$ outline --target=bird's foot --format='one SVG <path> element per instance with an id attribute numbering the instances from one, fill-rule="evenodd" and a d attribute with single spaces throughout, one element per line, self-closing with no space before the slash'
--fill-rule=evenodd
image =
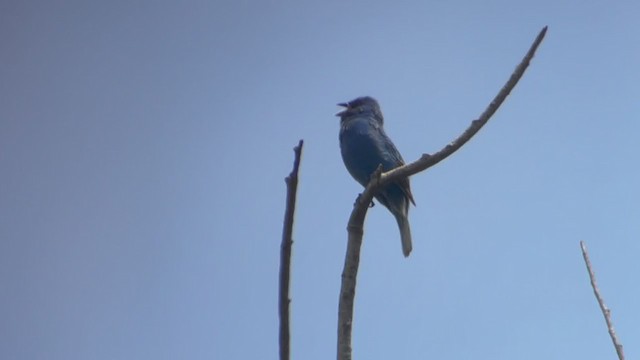
<path id="1" fill-rule="evenodd" d="M 361 196 L 362 196 L 362 194 L 358 194 L 358 196 L 355 202 L 354 201 L 354 206 L 356 206 L 359 201 Z M 369 203 L 369 208 L 373 208 L 375 205 L 374 201 L 371 201 L 370 205 Z"/>

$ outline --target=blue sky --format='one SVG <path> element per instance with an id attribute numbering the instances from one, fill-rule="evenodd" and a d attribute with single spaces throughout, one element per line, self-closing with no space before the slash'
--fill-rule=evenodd
<path id="1" fill-rule="evenodd" d="M 415 247 L 410 259 L 402 257 L 396 223 L 381 205 L 371 209 L 367 217 L 356 299 L 353 342 L 355 358 L 521 359 L 614 358 L 614 351 L 589 284 L 578 242 L 586 240 L 602 291 L 629 359 L 640 356 L 639 274 L 640 232 L 639 112 L 640 6 L 637 2 L 555 1 L 519 2 L 406 1 L 401 3 L 360 1 L 192 1 L 176 2 L 4 1 L 0 6 L 0 299 L 0 358 L 10 359 L 277 359 L 277 279 L 286 177 L 291 168 L 294 144 L 305 139 L 294 238 L 292 286 L 292 358 L 323 359 L 335 357 L 338 291 L 346 244 L 346 222 L 360 187 L 348 174 L 339 155 L 337 104 L 365 94 L 377 97 L 383 109 L 386 129 L 407 161 L 438 150 L 463 131 L 497 93 L 542 27 L 549 25 L 547 37 L 523 80 L 485 128 L 463 148 L 441 164 L 411 178 L 417 206 L 409 212 Z"/>

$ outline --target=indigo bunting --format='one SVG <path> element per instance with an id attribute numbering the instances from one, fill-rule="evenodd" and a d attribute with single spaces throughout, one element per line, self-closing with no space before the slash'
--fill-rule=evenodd
<path id="1" fill-rule="evenodd" d="M 357 98 L 349 102 L 337 104 L 345 109 L 335 115 L 341 117 L 339 137 L 342 158 L 347 169 L 354 179 L 364 186 L 367 185 L 373 172 L 381 165 L 384 172 L 405 164 L 403 158 L 391 140 L 386 134 L 383 128 L 383 116 L 376 100 L 368 96 Z M 412 241 L 410 227 L 408 219 L 409 202 L 415 204 L 410 188 L 410 183 L 408 177 L 389 184 L 378 191 L 375 198 L 393 214 L 399 226 L 403 253 L 406 258 L 412 250 Z"/>

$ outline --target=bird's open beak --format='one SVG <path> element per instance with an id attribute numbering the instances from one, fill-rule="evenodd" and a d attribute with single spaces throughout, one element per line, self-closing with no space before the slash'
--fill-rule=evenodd
<path id="1" fill-rule="evenodd" d="M 344 114 L 349 110 L 349 104 L 347 103 L 338 103 L 337 105 L 345 108 L 344 110 L 339 112 L 334 115 L 336 116 L 340 116 L 340 117 Z"/>

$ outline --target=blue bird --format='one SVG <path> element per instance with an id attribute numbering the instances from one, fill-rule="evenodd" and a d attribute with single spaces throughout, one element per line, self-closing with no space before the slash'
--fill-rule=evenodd
<path id="1" fill-rule="evenodd" d="M 354 179 L 363 186 L 367 185 L 373 173 L 381 163 L 384 173 L 405 164 L 403 158 L 391 140 L 386 134 L 383 128 L 383 116 L 377 101 L 370 96 L 356 98 L 350 102 L 337 104 L 345 109 L 335 115 L 341 117 L 339 137 L 342 158 L 347 169 Z M 406 178 L 386 185 L 374 197 L 393 214 L 399 226 L 403 253 L 406 258 L 412 250 L 412 241 L 410 227 L 408 219 L 409 202 L 415 204 L 410 188 L 410 179 Z"/>

